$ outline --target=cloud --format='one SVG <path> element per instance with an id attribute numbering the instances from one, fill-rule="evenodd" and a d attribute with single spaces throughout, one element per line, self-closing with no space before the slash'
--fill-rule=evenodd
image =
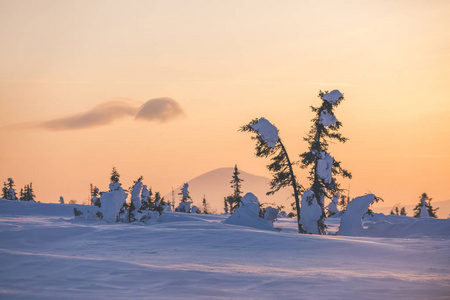
<path id="1" fill-rule="evenodd" d="M 179 104 L 174 100 L 170 98 L 156 98 L 148 101 L 140 107 L 135 119 L 140 120 L 154 121 L 158 121 L 162 123 L 172 120 L 185 114 Z"/>
<path id="2" fill-rule="evenodd" d="M 128 116 L 132 116 L 136 114 L 137 109 L 122 101 L 111 101 L 102 104 L 86 112 L 62 118 L 41 122 L 35 127 L 37 127 L 55 131 L 62 130 L 69 130 L 82 129 L 101 126 L 109 124 L 117 120 Z"/>
<path id="3" fill-rule="evenodd" d="M 117 120 L 129 117 L 134 117 L 139 120 L 166 122 L 185 114 L 179 104 L 175 100 L 168 98 L 156 98 L 148 101 L 139 108 L 132 105 L 124 101 L 111 101 L 103 103 L 88 111 L 65 117 L 46 121 L 36 122 L 28 122 L 1 127 L 0 130 L 42 129 L 54 131 L 73 130 L 85 129 L 89 128 L 98 127 L 110 124 Z"/>

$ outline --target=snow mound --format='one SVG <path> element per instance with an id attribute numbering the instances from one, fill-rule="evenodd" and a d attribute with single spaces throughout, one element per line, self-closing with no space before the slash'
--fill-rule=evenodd
<path id="1" fill-rule="evenodd" d="M 272 223 L 260 217 L 259 214 L 260 209 L 259 206 L 259 202 L 256 196 L 251 193 L 247 193 L 241 200 L 240 207 L 229 217 L 222 223 L 229 224 L 250 227 L 267 230 L 274 230 Z"/>
<path id="2" fill-rule="evenodd" d="M 187 213 L 189 212 L 191 208 L 191 203 L 193 202 L 180 202 L 179 206 L 174 210 L 177 212 L 183 212 Z"/>
<path id="3" fill-rule="evenodd" d="M 336 117 L 331 113 L 329 113 L 327 109 L 326 109 L 321 112 L 319 120 L 319 123 L 325 126 L 330 126 L 336 123 L 337 121 Z"/>
<path id="4" fill-rule="evenodd" d="M 364 215 L 367 211 L 369 206 L 375 199 L 373 194 L 370 194 L 362 196 L 353 199 L 347 206 L 345 213 L 342 217 L 338 233 L 339 235 L 356 236 L 361 234 L 364 230 L 362 224 L 362 219 Z"/>
<path id="5" fill-rule="evenodd" d="M 323 179 L 326 184 L 331 183 L 332 177 L 332 172 L 331 172 L 334 160 L 334 158 L 327 153 L 322 151 L 317 162 L 317 168 L 316 166 L 318 176 L 322 179 Z"/>
<path id="6" fill-rule="evenodd" d="M 101 206 L 101 212 L 105 221 L 109 222 L 116 222 L 116 219 L 119 212 L 126 200 L 126 194 L 121 187 L 119 190 L 103 193 L 100 198 Z"/>
<path id="7" fill-rule="evenodd" d="M 279 140 L 277 128 L 264 118 L 260 118 L 256 124 L 252 125 L 252 128 L 257 131 L 261 136 L 263 140 L 267 142 L 268 146 L 272 148 L 275 147 L 276 142 Z"/>
<path id="8" fill-rule="evenodd" d="M 322 211 L 312 190 L 308 190 L 302 195 L 300 214 L 300 223 L 305 231 L 309 233 L 315 234 L 319 234 L 318 227 L 318 221 L 322 215 Z M 311 202 L 311 205 L 308 203 Z"/>
<path id="9" fill-rule="evenodd" d="M 270 207 L 268 207 L 265 211 L 264 215 L 264 219 L 272 223 L 277 219 L 278 215 L 278 210 L 274 208 Z"/>
<path id="10" fill-rule="evenodd" d="M 334 90 L 330 92 L 326 94 L 325 93 L 322 97 L 322 100 L 328 101 L 330 103 L 334 105 L 335 104 L 339 101 L 339 99 L 343 97 L 343 94 L 338 90 Z"/>
<path id="11" fill-rule="evenodd" d="M 402 216 L 390 215 L 386 216 L 382 214 L 376 214 L 372 217 L 366 215 L 364 219 L 364 225 L 369 226 L 364 232 L 364 236 L 375 237 L 404 238 L 422 238 L 426 237 L 431 238 L 444 238 L 448 239 L 450 236 L 450 219 L 421 218 L 417 218 Z"/>

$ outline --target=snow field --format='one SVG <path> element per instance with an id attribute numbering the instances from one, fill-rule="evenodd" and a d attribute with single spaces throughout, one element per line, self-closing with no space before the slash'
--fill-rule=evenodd
<path id="1" fill-rule="evenodd" d="M 74 205 L 28 203 L 0 200 L 0 299 L 7 299 L 251 299 L 442 299 L 450 295 L 450 255 L 448 251 L 450 244 L 449 236 L 425 237 L 423 232 L 417 239 L 296 235 L 296 219 L 281 218 L 273 225 L 282 232 L 263 230 L 221 223 L 229 216 L 174 213 L 165 213 L 155 224 L 131 223 L 112 223 L 75 219 L 72 212 Z M 371 225 L 390 223 L 388 230 L 397 224 L 418 224 L 425 228 L 436 225 L 432 219 L 410 221 L 409 217 L 377 215 L 363 224 L 368 233 Z M 340 217 L 327 219 L 332 230 L 339 223 Z M 448 220 L 433 220 L 441 224 L 441 230 L 448 230 Z"/>

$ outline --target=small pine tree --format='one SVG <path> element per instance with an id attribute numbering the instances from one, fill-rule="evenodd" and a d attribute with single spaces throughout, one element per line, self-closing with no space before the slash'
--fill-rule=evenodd
<path id="1" fill-rule="evenodd" d="M 178 195 L 181 195 L 181 202 L 187 202 L 188 200 L 192 200 L 189 194 L 189 189 L 188 191 L 189 184 L 184 182 L 183 187 Z"/>
<path id="2" fill-rule="evenodd" d="M 228 202 L 229 209 L 231 214 L 239 207 L 242 198 L 241 193 L 242 195 L 241 186 L 241 182 L 245 181 L 240 178 L 239 177 L 240 172 L 238 170 L 237 165 L 235 165 L 234 170 L 232 177 L 232 179 L 230 182 L 231 186 L 233 189 L 233 193 L 231 196 L 225 197 Z"/>
<path id="3" fill-rule="evenodd" d="M 15 186 L 14 182 L 12 178 L 8 178 L 8 183 L 6 184 L 7 190 L 7 194 L 5 199 L 12 200 L 18 200 L 16 195 Z"/>
<path id="4" fill-rule="evenodd" d="M 342 192 L 335 178 L 336 175 L 351 179 L 351 173 L 341 167 L 341 163 L 329 155 L 329 144 L 335 141 L 345 143 L 348 139 L 342 136 L 339 130 L 342 124 L 334 115 L 334 109 L 345 99 L 339 91 L 335 90 L 329 93 L 320 91 L 318 96 L 322 101 L 321 106 L 317 107 L 311 106 L 312 111 L 316 114 L 312 120 L 313 124 L 308 134 L 304 139 L 309 145 L 309 150 L 300 155 L 302 168 L 309 168 L 310 170 L 308 178 L 311 184 L 311 191 L 316 195 L 316 199 L 322 211 L 322 214 L 318 222 L 318 228 L 319 234 L 324 234 L 326 229 L 325 220 L 326 216 L 324 202 L 325 197 L 331 198 L 334 194 Z M 314 197 L 309 201 L 314 201 Z"/>
<path id="5" fill-rule="evenodd" d="M 101 207 L 101 204 L 99 194 L 99 189 L 95 186 L 92 191 L 91 198 L 91 204 L 98 207 Z"/>
<path id="6" fill-rule="evenodd" d="M 203 195 L 202 205 L 202 209 L 204 214 L 209 214 L 208 204 L 207 203 L 205 195 Z"/>
<path id="7" fill-rule="evenodd" d="M 240 131 L 253 133 L 257 134 L 251 138 L 257 142 L 255 148 L 257 157 L 271 157 L 271 163 L 266 167 L 272 174 L 272 179 L 270 183 L 270 191 L 265 194 L 272 195 L 282 188 L 290 186 L 293 188 L 293 195 L 295 200 L 295 204 L 297 216 L 298 232 L 303 233 L 304 231 L 300 222 L 300 200 L 299 195 L 305 189 L 298 183 L 294 173 L 292 164 L 285 147 L 278 135 L 278 138 L 276 142 L 272 141 L 275 144 L 270 146 L 266 138 L 262 136 L 258 129 L 258 124 L 261 120 L 265 126 L 273 126 L 277 134 L 279 130 L 264 118 L 255 119 L 240 128 Z"/>
<path id="8" fill-rule="evenodd" d="M 436 211 L 440 208 L 433 208 L 431 204 L 431 202 L 432 198 L 431 198 L 425 193 L 424 193 L 419 197 L 420 199 L 420 201 L 418 205 L 413 209 L 414 215 L 415 218 L 419 218 L 421 213 L 422 207 L 425 206 L 427 210 L 429 217 L 436 218 L 437 218 Z"/>
<path id="9" fill-rule="evenodd" d="M 133 202 L 134 201 L 131 201 L 127 208 L 128 208 L 128 222 L 130 223 L 136 221 L 136 217 L 135 216 L 134 211 L 136 208 Z"/>
<path id="10" fill-rule="evenodd" d="M 228 206 L 229 200 L 228 202 L 227 197 L 224 197 L 224 211 L 227 215 L 229 212 L 229 204 Z"/>
<path id="11" fill-rule="evenodd" d="M 405 207 L 402 207 L 400 211 L 400 215 L 405 216 L 407 215 Z"/>
<path id="12" fill-rule="evenodd" d="M 119 182 L 120 178 L 120 174 L 117 171 L 116 167 L 114 165 L 111 173 L 110 181 L 111 183 L 118 182 Z"/>
<path id="13" fill-rule="evenodd" d="M 8 195 L 8 191 L 7 184 L 8 183 L 4 182 L 4 187 L 2 189 L 2 198 L 7 199 Z"/>

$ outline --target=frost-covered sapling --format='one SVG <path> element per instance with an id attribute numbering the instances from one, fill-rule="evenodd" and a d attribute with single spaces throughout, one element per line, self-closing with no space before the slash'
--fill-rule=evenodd
<path id="1" fill-rule="evenodd" d="M 270 183 L 270 191 L 265 194 L 271 195 L 278 191 L 282 188 L 290 186 L 293 188 L 293 192 L 297 214 L 298 232 L 301 233 L 303 232 L 300 222 L 300 201 L 299 196 L 303 188 L 298 182 L 294 174 L 291 160 L 290 160 L 284 145 L 279 137 L 278 129 L 267 120 L 262 118 L 252 120 L 250 123 L 241 127 L 240 131 L 254 133 L 255 136 L 250 137 L 257 142 L 255 148 L 257 157 L 270 157 L 271 163 L 267 167 L 272 174 L 272 179 Z"/>
<path id="2" fill-rule="evenodd" d="M 64 199 L 61 195 L 59 201 L 60 204 L 64 204 Z"/>
<path id="3" fill-rule="evenodd" d="M 4 183 L 3 193 L 3 197 L 8 200 L 18 200 L 16 194 L 16 192 L 14 186 L 15 186 L 14 181 L 12 178 L 8 178 L 8 182 L 6 183 Z"/>
<path id="4" fill-rule="evenodd" d="M 326 216 L 324 202 L 325 197 L 332 198 L 334 195 L 342 190 L 335 178 L 339 175 L 345 178 L 352 178 L 351 173 L 341 167 L 341 163 L 329 154 L 329 144 L 335 141 L 345 143 L 348 139 L 342 136 L 339 130 L 342 124 L 334 115 L 334 110 L 344 99 L 343 95 L 337 90 L 329 92 L 319 92 L 319 97 L 322 101 L 322 105 L 317 107 L 311 106 L 311 110 L 316 114 L 312 120 L 313 124 L 308 134 L 304 139 L 309 145 L 308 151 L 300 155 L 301 161 L 301 167 L 305 169 L 310 168 L 309 179 L 311 185 L 310 189 L 314 196 L 308 195 L 308 207 L 316 205 L 312 202 L 316 200 L 321 210 L 321 215 L 317 223 L 318 228 L 317 230 L 319 234 L 324 234 L 326 229 L 325 220 Z M 302 210 L 307 208 L 302 206 Z"/>
<path id="5" fill-rule="evenodd" d="M 175 210 L 177 212 L 183 212 L 187 213 L 190 212 L 190 207 L 192 203 L 191 198 L 189 194 L 189 190 L 188 189 L 189 185 L 188 183 L 184 183 L 180 193 L 177 195 L 181 195 L 181 201 L 179 205 Z"/>
<path id="6" fill-rule="evenodd" d="M 440 208 L 433 208 L 431 204 L 432 198 L 431 198 L 425 193 L 423 193 L 420 197 L 420 201 L 413 210 L 415 219 L 416 218 L 424 218 L 428 217 L 437 218 L 436 211 Z"/>

